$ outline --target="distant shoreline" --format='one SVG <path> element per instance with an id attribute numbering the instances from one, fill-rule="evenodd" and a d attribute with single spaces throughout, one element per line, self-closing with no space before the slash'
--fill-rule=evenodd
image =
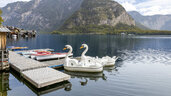
<path id="1" fill-rule="evenodd" d="M 67 35 L 72 34 L 70 35 L 79 34 L 87 34 L 102 35 L 171 35 L 171 31 L 163 30 L 115 30 L 117 31 L 109 32 L 86 32 L 88 33 L 79 32 L 65 31 L 61 31 L 51 32 L 51 34 L 56 34 Z"/>

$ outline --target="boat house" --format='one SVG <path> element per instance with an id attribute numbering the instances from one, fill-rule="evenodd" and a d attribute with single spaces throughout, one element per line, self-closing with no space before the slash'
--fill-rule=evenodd
<path id="1" fill-rule="evenodd" d="M 8 57 L 8 51 L 6 49 L 6 39 L 7 33 L 11 32 L 8 28 L 0 26 L 0 70 L 4 70 L 9 68 Z"/>

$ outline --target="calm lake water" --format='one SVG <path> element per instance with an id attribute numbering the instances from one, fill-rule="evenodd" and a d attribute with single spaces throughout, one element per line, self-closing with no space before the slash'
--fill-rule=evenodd
<path id="1" fill-rule="evenodd" d="M 51 48 L 56 50 L 54 51 L 62 52 L 64 45 L 68 44 L 72 45 L 73 49 L 74 56 L 79 56 L 83 50 L 78 49 L 83 42 L 89 45 L 89 52 L 85 55 L 93 56 L 97 56 L 102 57 L 107 55 L 112 56 L 119 56 L 122 60 L 118 61 L 114 67 L 105 67 L 103 73 L 96 74 L 65 72 L 67 73 L 71 74 L 72 78 L 67 82 L 56 84 L 47 88 L 39 90 L 36 89 L 27 82 L 20 78 L 16 73 L 12 71 L 4 73 L 1 73 L 0 92 L 4 96 L 34 96 L 38 95 L 49 96 L 170 96 L 171 94 L 171 36 L 127 36 L 105 35 L 51 35 L 43 34 L 45 35 L 40 35 L 35 38 L 21 39 L 15 40 L 8 40 L 8 45 L 13 46 L 11 45 L 18 46 L 27 46 L 31 49 L 44 48 Z M 61 71 L 66 72 L 62 68 Z"/>

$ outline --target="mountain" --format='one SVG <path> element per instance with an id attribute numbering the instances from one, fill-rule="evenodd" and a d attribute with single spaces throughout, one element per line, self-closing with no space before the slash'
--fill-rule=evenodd
<path id="1" fill-rule="evenodd" d="M 143 30 L 151 30 L 151 29 L 138 22 L 136 20 L 135 22 L 135 26 Z"/>
<path id="2" fill-rule="evenodd" d="M 82 27 L 87 28 L 87 26 L 91 27 L 95 27 L 98 29 L 99 26 L 103 27 L 107 27 L 111 28 L 117 26 L 117 28 L 121 27 L 130 29 L 131 27 L 128 26 L 135 26 L 135 22 L 132 18 L 125 10 L 121 5 L 116 2 L 112 0 L 32 0 L 28 2 L 19 2 L 11 3 L 6 6 L 2 8 L 3 13 L 2 16 L 4 20 L 3 26 L 4 25 L 5 25 L 17 27 L 25 29 L 32 29 L 40 31 L 51 31 L 64 28 L 66 29 L 75 27 L 79 27 L 84 26 Z"/>
<path id="3" fill-rule="evenodd" d="M 171 15 L 158 15 L 148 16 L 144 16 L 139 13 L 135 11 L 129 11 L 131 12 L 127 12 L 135 19 L 136 22 L 140 23 L 145 26 L 151 29 L 158 30 L 171 30 Z"/>
<path id="4" fill-rule="evenodd" d="M 60 29 L 60 31 L 69 31 L 73 30 L 78 31 L 76 30 L 81 31 L 80 29 L 83 29 L 83 31 L 88 31 L 92 30 L 90 31 L 95 30 L 91 28 L 93 28 L 100 29 L 95 31 L 98 31 L 102 29 L 99 27 L 104 27 L 113 28 L 117 26 L 118 25 L 122 27 L 127 26 L 135 26 L 135 22 L 132 18 L 125 10 L 120 4 L 112 0 L 84 0 L 82 4 L 81 5 L 80 9 L 77 11 L 68 19 L 66 21 Z M 90 29 L 90 30 L 86 30 L 88 29 Z"/>
<path id="5" fill-rule="evenodd" d="M 4 25 L 13 26 L 22 28 L 27 29 L 43 30 L 50 31 L 54 30 L 58 28 L 63 24 L 65 20 L 71 16 L 80 6 L 83 0 L 33 0 L 29 2 L 17 2 L 9 4 L 6 6 L 2 8 L 3 13 L 2 16 L 4 20 L 3 26 Z"/>

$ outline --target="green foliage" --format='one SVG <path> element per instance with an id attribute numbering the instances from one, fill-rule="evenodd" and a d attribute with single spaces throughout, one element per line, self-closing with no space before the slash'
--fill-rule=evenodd
<path id="1" fill-rule="evenodd" d="M 0 26 L 2 24 L 3 20 L 1 16 L 2 12 L 1 8 L 0 11 Z"/>
<path id="2" fill-rule="evenodd" d="M 118 24 L 114 27 L 107 25 L 94 25 L 80 26 L 76 26 L 72 28 L 68 29 L 62 29 L 51 32 L 54 34 L 119 34 L 123 33 L 130 34 L 145 35 L 171 35 L 171 31 L 167 31 L 153 30 L 143 30 L 135 26 L 131 26 L 124 24 L 120 24 L 122 23 Z"/>

